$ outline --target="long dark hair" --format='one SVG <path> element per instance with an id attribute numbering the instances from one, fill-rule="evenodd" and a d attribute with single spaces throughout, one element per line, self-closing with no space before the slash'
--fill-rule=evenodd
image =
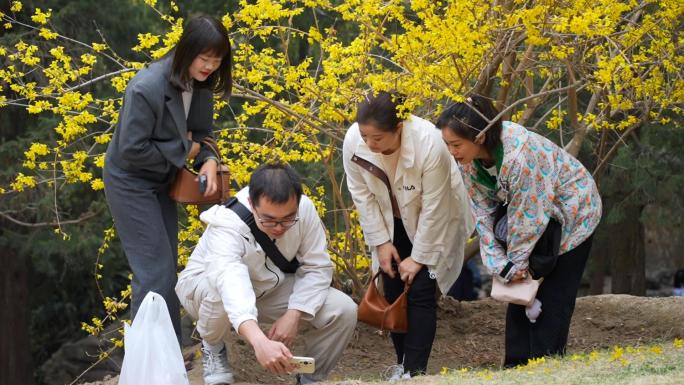
<path id="1" fill-rule="evenodd" d="M 224 98 L 230 96 L 232 89 L 232 77 L 231 73 L 232 61 L 231 45 L 227 30 L 220 21 L 212 17 L 206 16 L 199 16 L 189 20 L 186 24 L 182 35 L 174 50 L 170 81 L 177 86 L 184 89 L 190 83 L 189 68 L 196 57 L 204 53 L 211 53 L 222 58 L 219 68 L 215 71 L 203 82 L 195 82 L 196 86 L 210 89 Z"/>
<path id="2" fill-rule="evenodd" d="M 403 103 L 404 99 L 403 95 L 393 92 L 380 91 L 376 96 L 371 95 L 365 100 L 358 104 L 356 120 L 358 124 L 366 124 L 371 125 L 382 131 L 389 132 L 396 132 L 399 124 L 402 120 L 398 115 L 397 106 Z"/>
<path id="3" fill-rule="evenodd" d="M 488 122 L 481 116 L 484 115 L 490 121 L 494 119 L 499 113 L 490 99 L 480 95 L 472 94 L 466 98 L 466 102 L 458 102 L 451 105 L 441 113 L 436 123 L 436 127 L 440 129 L 450 129 L 452 132 L 460 137 L 474 142 L 478 134 L 488 126 Z M 501 137 L 502 125 L 500 118 L 485 132 L 485 138 L 484 145 L 490 155 L 494 154 L 496 149 L 501 143 Z"/>

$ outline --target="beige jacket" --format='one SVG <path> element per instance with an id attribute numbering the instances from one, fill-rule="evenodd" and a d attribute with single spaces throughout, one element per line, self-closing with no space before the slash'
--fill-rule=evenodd
<path id="1" fill-rule="evenodd" d="M 412 259 L 429 267 L 430 275 L 436 279 L 442 293 L 446 293 L 460 274 L 466 241 L 474 229 L 474 221 L 465 188 L 456 163 L 448 151 L 439 131 L 428 121 L 411 115 L 403 124 L 400 155 L 393 184 L 403 223 L 407 233 L 413 244 Z M 391 240 L 394 232 L 394 224 L 390 198 L 386 187 L 381 180 L 350 160 L 354 154 L 369 161 L 384 171 L 381 155 L 372 153 L 361 138 L 358 125 L 354 123 L 346 133 L 343 148 L 343 160 L 349 190 L 358 211 L 366 242 L 372 249 L 373 269 L 377 271 L 378 265 L 376 246 Z"/>
<path id="2" fill-rule="evenodd" d="M 220 294 L 224 308 L 236 330 L 246 320 L 257 320 L 256 299 L 281 286 L 285 275 L 265 254 L 248 227 L 236 213 L 222 205 L 215 205 L 200 215 L 200 219 L 208 225 L 192 254 L 185 269 L 179 275 L 176 292 L 183 303 L 183 298 L 192 299 L 195 289 L 201 280 L 207 280 Z M 333 265 L 328 254 L 325 230 L 313 204 L 309 198 L 303 195 L 299 204 L 299 221 L 280 238 L 276 240 L 276 245 L 287 260 L 295 258 L 301 263 L 294 276 L 295 284 L 289 299 L 288 309 L 302 310 L 305 320 L 312 319 L 325 302 L 332 279 Z M 237 199 L 249 209 L 247 186 L 236 194 Z"/>

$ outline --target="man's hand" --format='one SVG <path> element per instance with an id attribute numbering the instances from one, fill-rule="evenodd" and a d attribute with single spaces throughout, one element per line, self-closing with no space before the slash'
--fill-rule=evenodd
<path id="1" fill-rule="evenodd" d="M 412 257 L 407 257 L 399 264 L 398 268 L 401 280 L 409 284 L 413 282 L 416 274 L 421 270 L 424 265 L 413 260 Z"/>
<path id="2" fill-rule="evenodd" d="M 282 342 L 288 347 L 292 347 L 298 332 L 298 324 L 301 317 L 301 311 L 290 309 L 285 312 L 286 313 L 274 322 L 268 334 L 269 339 Z"/>
<path id="3" fill-rule="evenodd" d="M 395 278 L 395 273 L 392 267 L 392 260 L 396 261 L 397 265 L 401 263 L 401 259 L 394 245 L 389 241 L 378 246 L 377 247 L 377 255 L 380 266 L 381 269 L 392 278 Z"/>
<path id="4" fill-rule="evenodd" d="M 256 321 L 249 320 L 242 323 L 238 328 L 238 333 L 246 339 L 253 348 L 258 362 L 263 367 L 276 374 L 289 374 L 296 368 L 288 361 L 293 357 L 290 351 L 282 342 L 269 340 L 259 327 Z"/>
<path id="5" fill-rule="evenodd" d="M 289 374 L 296 368 L 288 361 L 293 357 L 290 351 L 282 342 L 263 339 L 254 345 L 254 350 L 257 360 L 261 366 L 276 374 Z"/>

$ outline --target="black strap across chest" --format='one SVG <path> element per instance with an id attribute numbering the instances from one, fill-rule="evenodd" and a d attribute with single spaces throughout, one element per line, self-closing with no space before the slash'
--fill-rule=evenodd
<path id="1" fill-rule="evenodd" d="M 257 225 L 252 212 L 234 197 L 226 203 L 226 207 L 234 211 L 249 227 L 255 239 L 264 251 L 266 255 L 279 269 L 285 273 L 295 273 L 300 264 L 296 258 L 291 261 L 289 261 L 285 258 L 277 247 L 273 240 L 269 238 L 267 234 L 260 230 Z"/>

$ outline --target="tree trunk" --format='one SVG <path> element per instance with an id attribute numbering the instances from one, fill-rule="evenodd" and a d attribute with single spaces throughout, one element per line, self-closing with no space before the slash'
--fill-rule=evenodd
<path id="1" fill-rule="evenodd" d="M 612 234 L 617 235 L 612 243 L 613 252 L 611 257 L 612 261 L 612 293 L 620 294 L 645 295 L 646 288 L 645 281 L 645 268 L 644 227 L 640 220 L 641 215 L 644 205 L 631 205 L 624 208 L 625 212 L 625 220 L 611 227 L 615 230 Z"/>
<path id="2" fill-rule="evenodd" d="M 5 252 L 0 254 L 0 288 L 0 310 L 0 362 L 0 384 L 30 384 L 34 382 L 30 373 L 30 350 L 28 334 L 28 274 L 25 259 L 17 255 L 16 251 L 11 249 L 5 249 Z"/>
<path id="3" fill-rule="evenodd" d="M 599 295 L 604 293 L 604 286 L 606 274 L 607 251 L 604 243 L 600 244 L 595 237 L 593 244 L 590 258 L 588 262 L 589 288 L 589 295 Z M 598 247 L 603 246 L 605 247 Z"/>

